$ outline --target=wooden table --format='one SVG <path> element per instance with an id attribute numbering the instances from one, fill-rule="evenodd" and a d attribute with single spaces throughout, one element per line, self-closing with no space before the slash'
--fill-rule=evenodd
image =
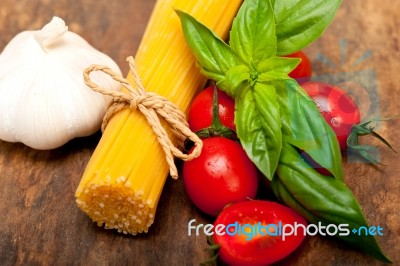
<path id="1" fill-rule="evenodd" d="M 43 265 L 83 264 L 94 265 L 195 265 L 208 257 L 206 240 L 205 236 L 187 237 L 187 222 L 194 218 L 199 223 L 211 222 L 194 208 L 185 194 L 181 180 L 167 182 L 159 204 L 156 220 L 149 233 L 135 237 L 122 235 L 97 227 L 75 204 L 74 193 L 87 163 L 100 137 L 100 132 L 90 137 L 74 140 L 59 149 L 48 151 L 37 151 L 24 146 L 0 141 L 0 265 L 22 264 Z M 362 1 L 346 0 L 342 5 L 333 23 L 321 38 L 305 50 L 313 61 L 315 77 L 339 77 L 344 73 L 357 73 L 366 69 L 375 75 L 366 77 L 369 82 L 366 86 L 375 86 L 377 96 L 365 95 L 360 99 L 373 101 L 382 116 L 389 116 L 400 112 L 400 89 L 398 72 L 400 68 L 400 26 L 397 12 L 400 8 L 400 2 L 387 0 L 366 0 Z M 62 17 L 73 31 L 81 35 L 90 43 L 116 60 L 126 74 L 125 57 L 135 54 L 155 0 L 88 1 L 48 0 L 26 0 L 20 1 L 2 0 L 0 4 L 0 50 L 20 31 L 39 29 L 55 15 Z M 400 263 L 400 218 L 400 205 L 399 156 L 380 145 L 383 165 L 373 166 L 357 163 L 345 163 L 346 181 L 360 202 L 370 223 L 384 227 L 384 236 L 377 238 L 382 247 L 396 264 Z M 380 265 L 377 261 L 334 240 L 322 237 L 308 237 L 302 246 L 291 256 L 280 264 L 284 265 Z M 390 140 L 395 147 L 400 150 L 399 120 L 380 125 L 379 132 Z M 370 57 L 354 67 L 357 60 L 368 49 L 372 52 Z M 322 54 L 334 64 L 330 66 L 320 63 Z M 347 52 L 342 61 L 344 47 Z"/>

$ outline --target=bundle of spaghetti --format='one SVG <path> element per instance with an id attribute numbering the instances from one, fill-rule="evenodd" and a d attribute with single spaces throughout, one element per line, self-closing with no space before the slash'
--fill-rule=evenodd
<path id="1" fill-rule="evenodd" d="M 85 170 L 75 195 L 77 204 L 95 223 L 108 229 L 116 229 L 120 232 L 132 234 L 147 232 L 154 220 L 157 206 L 163 187 L 168 176 L 169 167 L 166 161 L 164 152 L 147 120 L 139 111 L 126 108 L 114 115 L 109 122 Z M 180 21 L 175 9 L 181 10 L 190 14 L 215 31 L 219 36 L 226 37 L 230 29 L 231 23 L 243 0 L 208 0 L 198 1 L 176 0 L 157 0 L 135 58 L 138 73 L 146 91 L 156 93 L 166 98 L 177 105 L 183 112 L 187 113 L 189 105 L 194 96 L 204 87 L 206 80 L 202 75 L 196 65 L 195 59 L 185 41 L 182 31 Z M 177 138 L 168 130 L 173 143 L 177 144 Z M 127 79 L 133 83 L 133 75 L 129 73 Z"/>

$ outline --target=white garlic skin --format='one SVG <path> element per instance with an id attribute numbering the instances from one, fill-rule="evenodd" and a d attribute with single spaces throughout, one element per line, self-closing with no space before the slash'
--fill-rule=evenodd
<path id="1" fill-rule="evenodd" d="M 80 36 L 72 32 L 62 30 L 57 32 L 53 27 L 52 31 L 59 35 L 58 37 L 36 34 L 41 31 L 26 31 L 19 34 L 12 39 L 0 55 L 0 139 L 9 142 L 21 142 L 35 149 L 44 150 L 53 149 L 61 146 L 73 138 L 91 135 L 99 130 L 104 115 L 110 103 L 111 99 L 93 91 L 84 84 L 83 77 L 83 72 L 89 65 L 94 64 L 105 65 L 121 75 L 121 70 L 111 58 L 95 49 Z M 96 84 L 108 89 L 119 90 L 121 85 L 102 73 L 96 72 L 91 74 L 91 78 Z M 55 17 L 51 22 L 61 23 Z"/>

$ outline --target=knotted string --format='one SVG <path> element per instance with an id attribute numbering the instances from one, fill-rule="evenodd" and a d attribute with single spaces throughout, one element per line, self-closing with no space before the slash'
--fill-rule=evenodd
<path id="1" fill-rule="evenodd" d="M 203 145 L 199 137 L 189 129 L 185 114 L 179 108 L 179 107 L 165 98 L 153 92 L 146 92 L 137 71 L 133 57 L 128 57 L 127 60 L 137 89 L 134 89 L 128 81 L 117 73 L 105 66 L 96 65 L 92 65 L 84 71 L 84 81 L 92 90 L 112 97 L 113 102 L 106 113 L 103 119 L 102 129 L 103 133 L 112 116 L 123 109 L 128 107 L 134 110 L 139 110 L 146 118 L 163 149 L 165 153 L 167 162 L 169 166 L 171 178 L 178 179 L 178 172 L 174 160 L 174 156 L 185 161 L 191 160 L 199 156 Z M 99 86 L 92 81 L 89 76 L 93 71 L 102 71 L 121 84 L 124 88 L 128 90 L 128 93 L 106 89 Z M 159 116 L 163 118 L 169 125 L 172 131 L 181 143 L 186 139 L 191 140 L 194 144 L 194 148 L 190 154 L 185 154 L 175 147 L 161 123 Z"/>

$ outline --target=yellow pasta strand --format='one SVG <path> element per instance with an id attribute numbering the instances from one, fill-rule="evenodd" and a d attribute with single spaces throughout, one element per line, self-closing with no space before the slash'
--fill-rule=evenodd
<path id="1" fill-rule="evenodd" d="M 157 206 L 164 184 L 168 175 L 169 168 L 165 159 L 165 155 L 145 117 L 138 111 L 126 109 L 115 115 L 110 121 L 84 173 L 75 195 L 78 206 L 94 221 L 101 227 L 116 229 L 120 232 L 134 234 L 147 232 L 154 220 Z M 201 1 L 181 0 L 158 0 L 156 4 L 135 58 L 138 72 L 146 90 L 160 94 L 176 104 L 187 113 L 190 102 L 205 84 L 206 80 L 200 73 L 193 56 L 184 39 L 179 18 L 173 9 L 177 9 L 187 12 L 215 31 L 219 36 L 226 37 L 234 17 L 243 0 L 205 0 Z M 130 72 L 127 79 L 133 84 L 133 79 Z"/>

